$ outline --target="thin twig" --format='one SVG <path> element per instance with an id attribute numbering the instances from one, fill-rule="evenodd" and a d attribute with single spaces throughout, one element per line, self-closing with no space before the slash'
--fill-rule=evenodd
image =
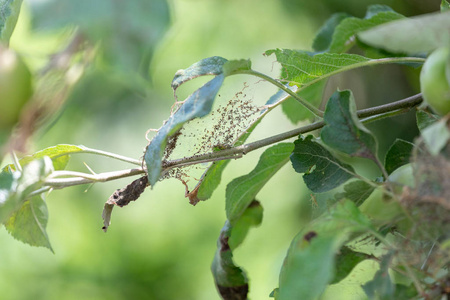
<path id="1" fill-rule="evenodd" d="M 237 158 L 254 150 L 306 133 L 322 128 L 325 124 L 322 120 L 314 123 L 276 135 L 250 143 L 214 152 L 163 162 L 163 170 L 167 170 L 182 165 L 191 165 L 200 162 L 214 161 L 233 158 Z M 375 119 L 380 119 L 386 117 L 391 117 L 408 111 L 406 107 L 412 108 L 418 105 L 422 102 L 422 98 L 421 94 L 417 94 L 417 95 L 391 103 L 357 111 L 357 115 L 361 118 L 362 116 L 361 122 L 365 123 L 371 122 Z"/>

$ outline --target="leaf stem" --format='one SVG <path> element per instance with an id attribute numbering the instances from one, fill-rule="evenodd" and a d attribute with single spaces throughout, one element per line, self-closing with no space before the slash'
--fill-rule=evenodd
<path id="1" fill-rule="evenodd" d="M 117 154 L 109 152 L 96 149 L 86 148 L 88 147 L 83 146 L 84 150 L 80 153 L 89 153 L 103 156 L 112 158 L 126 162 L 139 166 L 143 165 L 142 164 L 142 161 L 124 156 Z"/>

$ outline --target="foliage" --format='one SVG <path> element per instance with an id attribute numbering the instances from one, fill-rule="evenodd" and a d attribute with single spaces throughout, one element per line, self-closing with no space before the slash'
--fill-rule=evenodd
<path id="1" fill-rule="evenodd" d="M 53 251 L 46 230 L 48 218 L 45 196 L 51 189 L 108 181 L 139 175 L 144 176 L 112 194 L 106 204 L 103 215 L 105 232 L 110 225 L 113 206 L 124 206 L 137 199 L 147 186 L 153 187 L 160 181 L 173 177 L 184 184 L 190 204 L 208 200 L 220 183 L 222 174 L 230 159 L 241 159 L 247 153 L 267 146 L 254 169 L 228 183 L 225 198 L 226 221 L 217 241 L 217 248 L 211 269 L 218 291 L 224 299 L 247 299 L 251 275 L 235 264 L 233 257 L 235 249 L 241 245 L 249 231 L 263 222 L 263 205 L 255 198 L 270 179 L 289 161 L 295 173 L 300 173 L 313 198 L 322 197 L 327 199 L 316 203 L 319 212 L 292 240 L 279 275 L 279 287 L 274 287 L 271 296 L 277 299 L 318 299 L 332 283 L 338 285 L 361 263 L 370 260 L 380 264 L 375 276 L 361 287 L 369 299 L 429 298 L 449 293 L 449 256 L 450 142 L 449 115 L 437 116 L 430 112 L 419 95 L 358 111 L 355 98 L 351 90 L 336 90 L 321 109 L 325 85 L 331 76 L 359 68 L 387 64 L 400 64 L 407 68 L 418 67 L 426 61 L 425 55 L 440 47 L 448 45 L 448 2 L 442 1 L 442 12 L 408 19 L 385 6 L 370 6 L 362 19 L 343 14 L 334 15 L 320 30 L 313 44 L 314 52 L 288 49 L 268 49 L 264 55 L 275 59 L 281 67 L 280 79 L 276 79 L 252 69 L 251 60 L 230 60 L 216 56 L 206 58 L 175 74 L 172 85 L 175 94 L 180 86 L 201 76 L 214 76 L 183 101 L 176 101 L 168 118 L 146 146 L 143 159 L 135 159 L 82 146 L 59 144 L 20 158 L 12 155 L 13 163 L 5 166 L 0 174 L 0 221 L 12 236 L 28 245 L 45 247 Z M 34 130 L 55 115 L 80 79 L 92 76 L 89 66 L 101 61 L 120 74 L 130 75 L 141 88 L 147 76 L 145 71 L 152 54 L 153 40 L 163 34 L 168 19 L 166 2 L 160 0 L 127 2 L 120 5 L 120 10 L 108 1 L 97 1 L 93 10 L 86 10 L 88 3 L 65 0 L 33 5 L 34 26 L 53 30 L 61 27 L 74 26 L 70 42 L 59 54 L 71 57 L 59 65 L 54 60 L 32 74 L 37 85 L 30 99 L 34 104 L 22 113 L 31 118 L 21 118 L 17 128 L 20 139 L 13 135 L 1 154 L 8 149 L 21 149 Z M 383 161 L 380 157 L 378 139 L 364 124 L 401 114 L 413 109 L 417 111 L 417 124 L 421 134 L 412 142 L 398 138 L 391 146 Z M 223 104 L 218 94 L 226 78 L 238 74 L 255 77 L 276 86 L 279 90 L 261 107 L 247 100 L 241 91 L 235 98 Z M 65 170 L 71 156 L 88 153 L 108 157 L 133 165 L 128 169 L 96 174 Z M 277 106 L 282 106 L 287 118 L 295 124 L 301 121 L 311 122 L 293 130 L 247 143 L 247 139 L 264 118 Z M 3 43 L 7 45 L 20 11 L 21 1 L 3 1 L 0 34 Z M 369 161 L 377 167 L 378 176 L 373 178 L 361 173 L 357 166 L 357 159 Z M 43 16 L 49 11 L 63 10 L 71 13 L 63 18 L 48 19 Z M 115 21 L 128 14 L 136 17 L 134 22 L 117 25 Z M 202 124 L 203 133 L 196 135 L 194 144 L 189 130 Z M 103 39 L 105 30 L 115 30 L 117 35 Z M 161 26 L 152 27 L 152 19 L 164 19 Z M 418 28 L 413 39 L 404 39 L 413 28 Z M 143 11 L 152 11 L 152 18 L 143 16 Z M 370 253 L 361 241 L 375 249 Z M 295 137 L 295 142 L 281 142 Z M 101 19 L 105 27 L 96 26 Z M 77 76 L 69 77 L 77 69 Z M 149 33 L 142 28 L 153 28 Z"/>

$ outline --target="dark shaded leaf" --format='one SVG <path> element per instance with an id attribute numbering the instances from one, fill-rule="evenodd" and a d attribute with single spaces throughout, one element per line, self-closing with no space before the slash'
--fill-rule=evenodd
<path id="1" fill-rule="evenodd" d="M 339 250 L 339 253 L 336 257 L 335 266 L 336 264 L 336 271 L 333 279 L 330 284 L 338 283 L 349 275 L 356 265 L 365 260 L 371 257 L 364 253 L 356 252 L 345 246 L 344 246 Z"/>
<path id="2" fill-rule="evenodd" d="M 442 46 L 448 46 L 450 31 L 450 11 L 439 13 L 433 13 L 396 21 L 381 25 L 366 31 L 358 33 L 358 38 L 366 44 L 393 52 L 412 54 L 412 55 L 424 53 L 428 53 Z M 414 39 L 408 34 L 414 31 Z"/>
<path id="3" fill-rule="evenodd" d="M 337 26 L 343 20 L 351 16 L 345 13 L 337 13 L 332 15 L 320 29 L 317 35 L 315 36 L 312 47 L 313 47 L 314 51 L 318 52 L 327 51 L 332 41 L 333 35 Z"/>
<path id="4" fill-rule="evenodd" d="M 48 219 L 48 213 L 46 204 L 41 196 L 34 196 L 23 203 L 19 210 L 15 211 L 11 217 L 4 223 L 7 230 L 14 238 L 32 246 L 40 246 L 48 248 L 53 252 L 46 230 Z"/>
<path id="5" fill-rule="evenodd" d="M 391 174 L 393 171 L 401 166 L 406 164 L 410 162 L 410 157 L 415 144 L 400 139 L 396 139 L 395 141 L 389 149 L 386 155 L 385 160 L 385 168 L 388 174 Z"/>
<path id="6" fill-rule="evenodd" d="M 418 293 L 416 288 L 415 288 L 414 284 L 411 284 L 408 286 L 403 285 L 399 284 L 395 284 L 394 300 L 395 299 L 412 299 L 416 297 L 417 297 Z"/>
<path id="7" fill-rule="evenodd" d="M 374 278 L 370 281 L 363 285 L 362 287 L 369 299 L 381 299 L 379 300 L 398 299 L 394 297 L 395 286 L 391 280 L 388 272 L 389 268 L 393 255 L 392 253 L 391 253 L 384 256 L 381 261 L 380 265 L 380 269 L 376 272 Z"/>
<path id="8" fill-rule="evenodd" d="M 17 22 L 20 12 L 21 7 L 23 0 L 1 0 L 0 3 L 0 41 L 5 44 L 8 44 Z"/>
<path id="9" fill-rule="evenodd" d="M 352 156 L 367 158 L 376 161 L 377 143 L 374 137 L 363 125 L 359 120 L 356 114 L 356 108 L 354 99 L 351 91 L 336 91 L 329 100 L 326 107 L 324 117 L 325 126 L 321 131 L 321 137 L 324 143 L 333 149 L 337 150 Z"/>
<path id="10" fill-rule="evenodd" d="M 352 17 L 344 20 L 335 28 L 332 41 L 329 47 L 329 52 L 338 53 L 346 52 L 348 50 L 354 45 L 356 41 L 355 36 L 357 33 L 368 29 L 387 22 L 404 18 L 404 16 L 393 11 L 389 7 L 381 5 L 376 5 L 369 7 L 366 17 L 363 19 Z"/>
<path id="11" fill-rule="evenodd" d="M 248 289 L 248 279 L 244 271 L 239 267 L 234 264 L 232 251 L 243 241 L 250 227 L 260 225 L 262 218 L 262 208 L 257 200 L 252 203 L 242 215 L 240 219 L 235 222 L 236 227 L 232 227 L 228 219 L 221 231 L 217 246 L 218 246 L 211 268 L 216 285 L 223 299 L 228 300 L 243 300 L 247 299 Z"/>
<path id="12" fill-rule="evenodd" d="M 301 137 L 294 142 L 295 147 L 290 157 L 294 170 L 299 173 L 304 173 L 303 178 L 308 188 L 315 193 L 326 192 L 340 185 L 353 177 L 354 172 L 353 168 L 349 165 L 344 164 L 337 160 L 331 153 L 318 143 L 313 141 L 311 135 L 305 138 Z"/>
<path id="13" fill-rule="evenodd" d="M 416 113 L 416 122 L 419 129 L 421 131 L 430 125 L 438 120 L 439 120 L 439 116 L 438 116 L 431 112 L 426 110 L 419 109 Z"/>
<path id="14" fill-rule="evenodd" d="M 236 178 L 227 185 L 226 194 L 226 209 L 227 219 L 233 224 L 237 221 L 261 189 L 274 174 L 284 165 L 289 161 L 289 156 L 293 149 L 293 145 L 290 143 L 280 143 L 265 150 L 261 156 L 257 165 L 249 174 Z"/>
<path id="15" fill-rule="evenodd" d="M 302 299 L 303 300 L 316 299 L 322 294 L 326 287 L 333 279 L 335 272 L 335 257 L 342 245 L 351 238 L 372 229 L 371 223 L 358 209 L 352 201 L 344 201 L 337 204 L 326 213 L 305 227 L 294 239 L 289 249 L 280 274 L 279 289 L 278 300 Z"/>

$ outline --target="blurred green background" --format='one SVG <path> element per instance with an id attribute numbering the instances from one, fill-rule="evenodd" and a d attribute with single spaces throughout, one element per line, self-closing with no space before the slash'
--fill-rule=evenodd
<path id="1" fill-rule="evenodd" d="M 148 189 L 139 200 L 121 209 L 115 208 L 109 233 L 103 233 L 101 215 L 104 203 L 116 188 L 123 188 L 131 179 L 53 191 L 47 198 L 50 217 L 47 229 L 55 254 L 43 248 L 33 248 L 13 239 L 4 229 L 0 229 L 0 299 L 219 299 L 209 268 L 216 249 L 216 241 L 225 220 L 224 199 L 226 183 L 237 176 L 247 173 L 254 167 L 262 151 L 255 151 L 238 161 L 231 162 L 226 170 L 220 187 L 209 200 L 192 207 L 184 197 L 184 186 L 174 179 L 158 183 L 153 190 Z M 123 61 L 110 61 L 106 50 L 105 59 L 87 72 L 70 96 L 58 118 L 35 135 L 30 152 L 61 143 L 79 144 L 136 158 L 141 158 L 146 145 L 145 132 L 150 128 L 159 128 L 168 115 L 174 101 L 170 83 L 175 72 L 203 58 L 216 55 L 230 59 L 251 58 L 255 70 L 277 73 L 274 57 L 264 57 L 261 53 L 270 48 L 288 48 L 309 50 L 315 33 L 331 13 L 343 11 L 362 18 L 368 5 L 378 3 L 389 5 L 402 14 L 409 16 L 438 10 L 440 1 L 400 0 L 395 1 L 327 0 L 314 1 L 274 0 L 173 0 L 166 4 L 161 0 L 152 15 L 156 23 L 142 31 L 154 31 L 146 58 L 137 62 L 133 61 L 134 48 L 118 47 L 111 41 L 111 55 L 118 51 Z M 308 219 L 310 211 L 310 196 L 304 188 L 301 178 L 288 164 L 268 183 L 258 196 L 265 211 L 262 225 L 251 231 L 244 243 L 235 253 L 235 262 L 246 270 L 250 278 L 250 299 L 269 299 L 268 295 L 277 285 L 279 271 L 290 241 Z M 399 99 L 417 93 L 417 72 L 405 73 L 401 68 L 384 66 L 365 70 L 359 70 L 332 80 L 329 90 L 352 88 L 360 108 Z M 67 36 L 64 30 L 44 30 L 33 25 L 33 7 L 47 1 L 29 1 L 24 3 L 18 25 L 10 45 L 24 56 L 29 65 L 35 69 L 42 65 L 45 56 L 59 49 Z M 98 173 L 131 167 L 105 158 L 73 155 L 69 168 L 84 171 L 83 161 Z M 260 126 L 253 136 L 253 140 L 293 128 L 278 108 Z M 382 153 L 396 136 L 395 122 L 414 122 L 410 115 L 395 119 L 388 127 L 371 126 L 382 138 Z M 350 284 L 349 291 L 333 291 L 331 299 L 364 299 L 364 295 Z M 226 82 L 223 93 L 233 94 L 241 89 L 246 77 L 236 77 Z M 275 90 L 257 85 L 254 101 L 262 105 Z M 178 93 L 181 100 L 200 85 L 203 79 L 182 86 Z M 45 17 L 63 21 L 66 16 L 44 11 L 40 24 L 45 28 Z M 135 64 L 143 79 L 135 79 L 124 66 Z M 146 17 L 144 9 L 136 19 Z M 411 140 L 415 134 L 414 128 L 409 135 Z M 111 36 L 119 34 L 111 28 Z M 87 8 L 80 5 L 80 12 Z"/>

